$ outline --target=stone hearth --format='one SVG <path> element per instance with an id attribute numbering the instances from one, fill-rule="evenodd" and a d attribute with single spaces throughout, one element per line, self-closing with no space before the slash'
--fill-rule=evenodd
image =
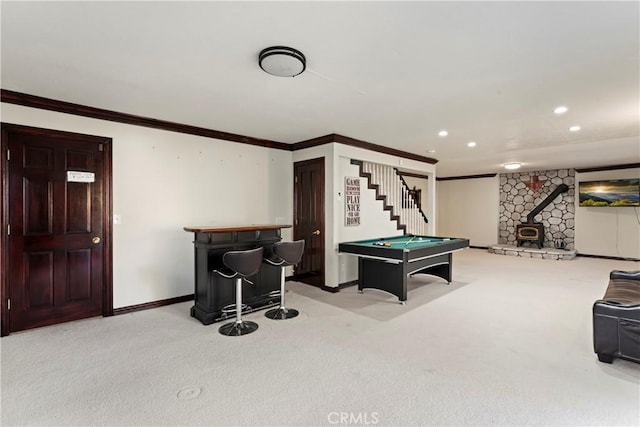
<path id="1" fill-rule="evenodd" d="M 541 249 L 530 247 L 518 247 L 513 245 L 500 244 L 489 246 L 488 252 L 493 254 L 523 257 L 528 258 L 536 258 L 556 260 L 571 260 L 575 258 L 577 253 L 576 249 L 567 250 L 544 247 Z"/>

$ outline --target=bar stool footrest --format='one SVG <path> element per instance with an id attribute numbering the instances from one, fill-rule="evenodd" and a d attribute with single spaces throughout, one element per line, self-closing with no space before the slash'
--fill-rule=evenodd
<path id="1" fill-rule="evenodd" d="M 268 297 L 276 298 L 280 298 L 281 296 L 281 291 L 279 290 L 273 290 L 268 293 Z"/>
<path id="2" fill-rule="evenodd" d="M 221 309 L 222 317 L 223 319 L 228 318 L 230 318 L 236 315 L 236 305 L 234 304 L 228 304 Z M 253 311 L 252 307 L 246 304 L 242 304 L 242 309 L 241 314 L 249 313 Z"/>

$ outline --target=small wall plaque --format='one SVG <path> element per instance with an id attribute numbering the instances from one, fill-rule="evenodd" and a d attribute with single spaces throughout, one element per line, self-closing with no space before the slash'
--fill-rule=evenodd
<path id="1" fill-rule="evenodd" d="M 67 182 L 81 182 L 88 183 L 95 182 L 95 174 L 92 172 L 70 171 L 67 171 Z"/>

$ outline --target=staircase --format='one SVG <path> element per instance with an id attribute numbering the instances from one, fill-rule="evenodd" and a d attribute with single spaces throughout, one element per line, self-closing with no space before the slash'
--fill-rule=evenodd
<path id="1" fill-rule="evenodd" d="M 403 230 L 404 234 L 426 235 L 428 219 L 426 217 L 420 206 L 415 200 L 411 194 L 408 186 L 396 168 L 391 166 L 356 160 L 351 160 L 351 164 L 359 165 L 359 175 L 364 178 L 368 178 L 368 188 L 376 191 L 376 199 L 383 201 L 383 209 L 389 211 L 391 220 L 397 222 L 397 230 Z"/>

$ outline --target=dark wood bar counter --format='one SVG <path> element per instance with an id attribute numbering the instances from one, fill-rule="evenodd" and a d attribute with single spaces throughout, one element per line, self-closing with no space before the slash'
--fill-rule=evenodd
<path id="1" fill-rule="evenodd" d="M 232 250 L 245 250 L 263 247 L 265 257 L 271 256 L 271 245 L 281 240 L 281 229 L 293 227 L 290 225 L 257 224 L 259 225 L 225 226 L 195 226 L 183 227 L 185 231 L 194 233 L 195 301 L 190 314 L 206 325 L 235 316 L 235 312 L 226 312 L 225 307 L 235 304 L 235 286 L 233 280 L 224 278 L 212 271 L 223 267 L 222 257 L 225 252 Z M 257 275 L 248 278 L 253 284 L 243 283 L 242 295 L 243 303 L 247 306 L 243 313 L 273 306 L 279 304 L 280 276 L 280 269 L 263 263 Z"/>

